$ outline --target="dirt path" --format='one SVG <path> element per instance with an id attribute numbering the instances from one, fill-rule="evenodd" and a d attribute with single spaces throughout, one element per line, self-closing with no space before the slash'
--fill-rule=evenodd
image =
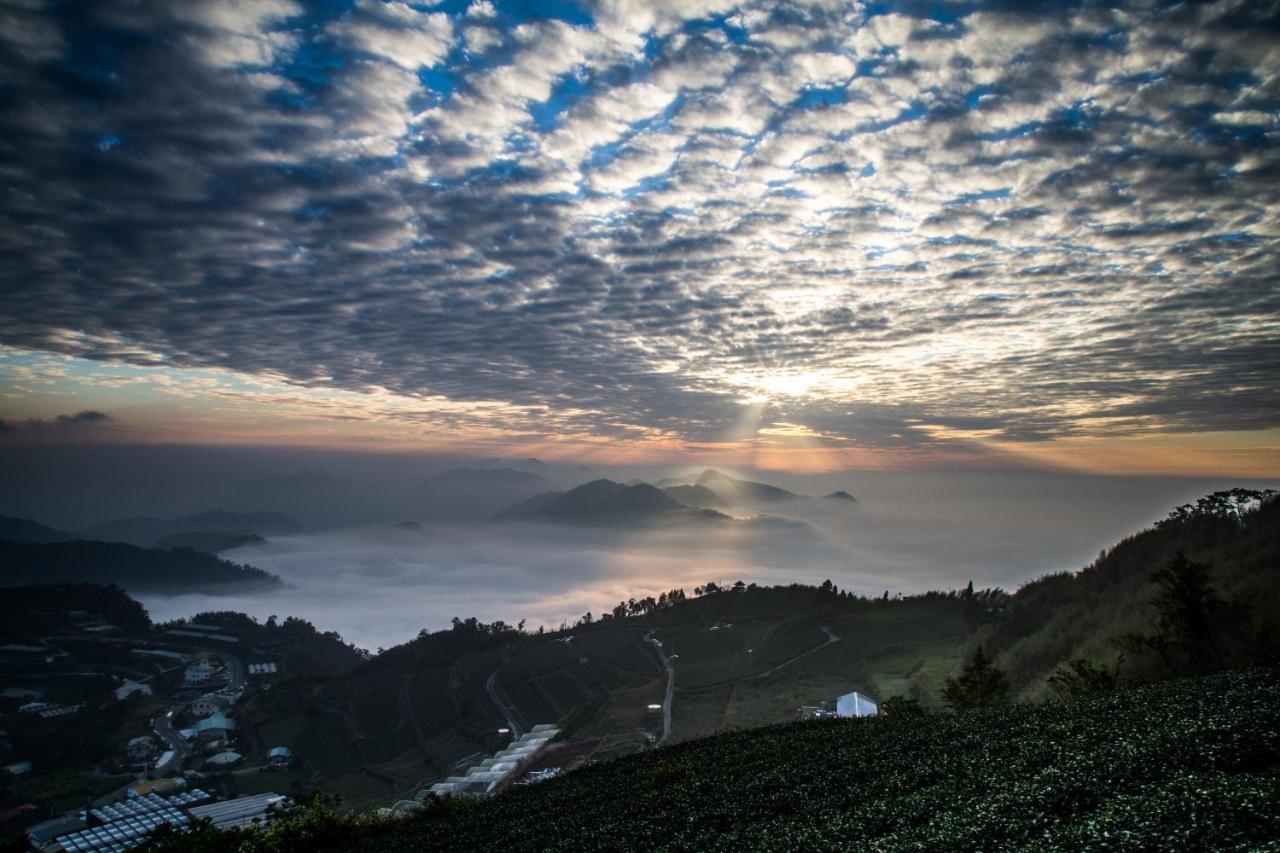
<path id="1" fill-rule="evenodd" d="M 800 660 L 818 652 L 837 642 L 841 642 L 842 638 L 835 634 L 829 626 L 821 626 L 828 638 L 826 641 L 768 669 L 763 671 L 723 681 L 692 688 L 681 688 L 682 692 L 693 693 L 725 687 L 751 680 L 766 677 Z"/>

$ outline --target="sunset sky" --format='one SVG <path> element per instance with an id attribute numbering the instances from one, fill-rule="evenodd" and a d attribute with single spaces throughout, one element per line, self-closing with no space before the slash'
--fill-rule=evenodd
<path id="1" fill-rule="evenodd" d="M 702 461 L 802 470 L 878 467 L 1045 465 L 1099 472 L 1280 476 L 1280 24 L 1268 3 L 735 3 L 718 0 L 621 0 L 597 3 L 232 0 L 168 2 L 0 0 L 0 441 L 282 445 L 524 455 L 621 463 Z"/>

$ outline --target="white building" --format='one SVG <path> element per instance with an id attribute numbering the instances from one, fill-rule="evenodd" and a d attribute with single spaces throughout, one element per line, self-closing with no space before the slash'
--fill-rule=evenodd
<path id="1" fill-rule="evenodd" d="M 840 717 L 869 717 L 878 715 L 878 707 L 877 703 L 856 691 L 837 697 L 836 715 Z"/>
<path id="2" fill-rule="evenodd" d="M 188 686 L 201 686 L 210 684 L 216 671 L 214 667 L 206 663 L 196 663 L 188 667 L 184 674 L 184 683 Z"/>
<path id="3" fill-rule="evenodd" d="M 213 714 L 226 711 L 232 703 L 231 697 L 220 693 L 210 693 L 202 696 L 191 704 L 191 713 L 197 717 L 207 717 Z"/>

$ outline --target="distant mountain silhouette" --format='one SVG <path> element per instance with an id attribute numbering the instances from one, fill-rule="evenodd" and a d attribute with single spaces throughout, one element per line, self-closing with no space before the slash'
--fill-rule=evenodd
<path id="1" fill-rule="evenodd" d="M 360 514 L 366 510 L 372 510 L 375 516 L 381 508 L 374 509 L 371 505 L 379 495 L 365 493 L 353 504 L 353 496 L 361 485 L 320 470 L 304 469 L 285 474 L 258 479 L 237 488 L 221 502 L 226 506 L 284 513 L 300 521 L 310 530 L 349 522 L 356 519 L 366 521 Z M 271 536 L 269 531 L 256 531 Z"/>
<path id="2" fill-rule="evenodd" d="M 223 510 L 214 510 L 171 519 L 141 517 L 109 520 L 94 526 L 84 532 L 84 538 L 103 541 L 122 542 L 143 547 L 149 547 L 176 536 L 217 532 L 236 535 L 277 536 L 295 535 L 303 532 L 303 527 L 292 518 L 281 513 L 250 512 L 242 513 Z"/>
<path id="3" fill-rule="evenodd" d="M 629 486 L 605 479 L 599 479 L 565 492 L 555 492 L 539 495 L 510 507 L 497 515 L 497 520 L 515 520 L 557 523 L 621 526 L 659 522 L 708 522 L 729 521 L 728 517 L 714 511 L 687 507 L 654 486 L 645 483 Z"/>
<path id="4" fill-rule="evenodd" d="M 223 510 L 215 510 L 186 516 L 175 520 L 179 524 L 185 527 L 199 526 L 207 530 L 241 530 L 255 532 L 265 536 L 284 536 L 301 534 L 305 528 L 295 520 L 284 513 L 258 512 L 231 512 Z"/>
<path id="5" fill-rule="evenodd" d="M 838 490 L 824 496 L 824 499 L 828 500 L 832 500 L 850 502 L 855 504 L 859 503 L 857 499 L 846 491 L 842 490 Z"/>
<path id="6" fill-rule="evenodd" d="M 705 486 L 699 485 L 677 485 L 667 487 L 663 489 L 665 493 L 680 503 L 690 507 L 714 509 L 726 506 L 726 501 L 715 492 Z"/>
<path id="7" fill-rule="evenodd" d="M 699 486 L 710 490 L 723 501 L 729 504 L 745 503 L 750 504 L 773 503 L 802 499 L 806 497 L 775 486 L 763 483 L 738 479 L 714 469 L 706 469 L 696 475 L 658 481 L 659 486 L 668 488 L 682 486 Z"/>
<path id="8" fill-rule="evenodd" d="M 429 478 L 411 490 L 403 502 L 413 514 L 423 518 L 443 520 L 484 520 L 512 504 L 555 489 L 555 484 L 540 475 L 508 468 L 462 468 L 448 471 Z"/>
<path id="9" fill-rule="evenodd" d="M 522 459 L 502 458 L 487 459 L 479 463 L 479 467 L 486 469 L 505 469 L 534 474 L 544 478 L 552 483 L 553 487 L 570 488 L 599 478 L 599 474 L 588 465 L 556 462 L 547 462 L 531 457 Z"/>
<path id="10" fill-rule="evenodd" d="M 256 533 L 235 532 L 222 530 L 208 530 L 174 534 L 163 538 L 154 543 L 154 547 L 159 549 L 186 548 L 210 554 L 216 554 L 248 545 L 265 544 L 268 540 Z"/>
<path id="11" fill-rule="evenodd" d="M 24 543 L 47 543 L 73 540 L 79 538 L 74 534 L 54 529 L 33 520 L 4 516 L 0 516 L 0 540 L 5 540 Z"/>

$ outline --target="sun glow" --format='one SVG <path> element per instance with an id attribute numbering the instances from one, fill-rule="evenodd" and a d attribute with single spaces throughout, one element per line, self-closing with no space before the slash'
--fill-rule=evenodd
<path id="1" fill-rule="evenodd" d="M 742 402 L 746 404 L 760 404 L 782 399 L 829 398 L 850 390 L 854 383 L 834 371 L 826 370 L 802 371 L 778 370 L 765 372 L 745 372 L 729 376 L 729 382 L 743 391 Z"/>

